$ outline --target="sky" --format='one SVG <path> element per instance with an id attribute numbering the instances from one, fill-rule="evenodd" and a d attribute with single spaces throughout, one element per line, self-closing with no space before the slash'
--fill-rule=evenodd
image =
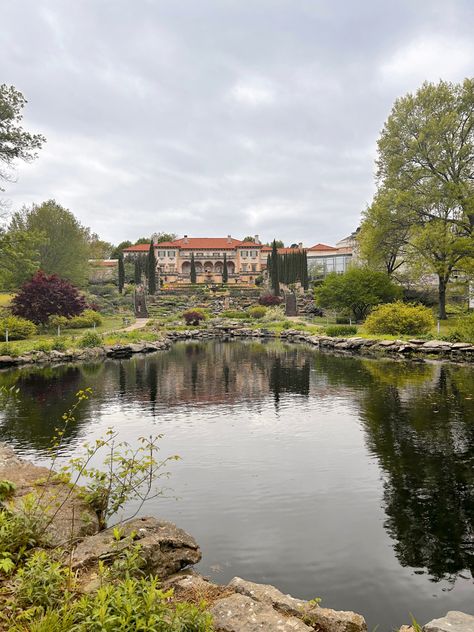
<path id="1" fill-rule="evenodd" d="M 474 74 L 474 2 L 465 0 L 2 0 L 0 14 L 0 83 L 12 84 L 27 97 L 23 127 L 46 135 L 47 141 L 35 163 L 18 165 L 15 183 L 8 184 L 5 195 L 12 209 L 54 198 L 104 239 L 116 243 L 162 231 L 193 236 L 259 235 L 264 242 L 279 237 L 287 243 L 335 243 L 353 231 L 375 190 L 374 174 L 377 138 L 396 98 L 416 89 L 425 80 L 459 81 Z"/>

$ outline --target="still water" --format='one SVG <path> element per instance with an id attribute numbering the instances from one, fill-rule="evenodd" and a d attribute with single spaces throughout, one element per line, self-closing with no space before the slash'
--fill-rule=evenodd
<path id="1" fill-rule="evenodd" d="M 455 608 L 474 614 L 474 370 L 469 367 L 435 363 L 409 363 L 335 356 L 277 342 L 178 343 L 168 352 L 122 361 L 0 372 L 0 384 L 19 386 L 19 400 L 0 413 L 0 437 L 37 462 L 44 462 L 54 428 L 79 389 L 91 386 L 95 395 L 77 412 L 75 425 L 68 430 L 63 458 L 79 453 L 84 442 L 102 435 L 111 426 L 130 442 L 143 435 L 162 434 L 161 455 L 180 454 L 181 460 L 172 464 L 167 497 L 151 501 L 144 512 L 173 521 L 193 534 L 204 551 L 199 570 L 222 584 L 236 575 L 273 585 L 300 598 L 321 597 L 323 606 L 362 612 L 371 628 L 387 631 L 409 620 L 410 612 L 422 623 Z"/>

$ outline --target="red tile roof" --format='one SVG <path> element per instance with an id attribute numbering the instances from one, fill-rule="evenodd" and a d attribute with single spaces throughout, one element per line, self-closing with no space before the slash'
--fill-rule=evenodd
<path id="1" fill-rule="evenodd" d="M 214 249 L 225 250 L 234 249 L 237 247 L 244 247 L 261 248 L 261 244 L 256 244 L 253 242 L 247 242 L 232 238 L 190 238 L 181 238 L 171 242 L 162 242 L 155 245 L 159 248 L 172 248 L 198 250 Z M 149 244 L 140 244 L 138 245 L 129 247 L 124 249 L 124 252 L 141 252 L 149 250 Z"/>
<path id="2" fill-rule="evenodd" d="M 336 248 L 325 244 L 319 243 L 308 249 L 308 250 L 313 251 L 326 251 L 339 250 Z"/>

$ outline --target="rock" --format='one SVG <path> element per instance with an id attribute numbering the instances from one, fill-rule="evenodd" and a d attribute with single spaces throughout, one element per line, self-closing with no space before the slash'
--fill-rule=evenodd
<path id="1" fill-rule="evenodd" d="M 423 349 L 432 350 L 446 350 L 451 349 L 452 345 L 452 344 L 446 341 L 436 340 L 432 340 L 424 343 L 422 346 Z"/>
<path id="2" fill-rule="evenodd" d="M 219 600 L 209 609 L 213 617 L 215 632 L 314 632 L 314 629 L 310 627 L 297 618 L 283 615 L 268 605 L 255 601 L 251 598 L 241 594 L 235 594 L 226 598 Z"/>
<path id="3" fill-rule="evenodd" d="M 2 355 L 1 357 L 0 355 L 0 367 L 5 367 L 12 366 L 16 364 L 18 364 L 18 358 L 6 355 Z"/>
<path id="4" fill-rule="evenodd" d="M 185 567 L 199 562 L 201 558 L 201 552 L 193 537 L 172 523 L 158 520 L 152 517 L 145 517 L 131 520 L 120 526 L 122 539 L 115 541 L 113 529 L 108 529 L 85 539 L 79 543 L 72 555 L 72 569 L 77 570 L 91 570 L 98 565 L 99 560 L 111 563 L 116 557 L 133 543 L 139 543 L 141 554 L 145 561 L 146 570 L 162 578 L 167 577 L 179 571 Z"/>
<path id="5" fill-rule="evenodd" d="M 315 605 L 305 610 L 304 618 L 307 622 L 321 632 L 367 632 L 367 625 L 362 615 L 349 611 L 337 611 Z"/>
<path id="6" fill-rule="evenodd" d="M 293 598 L 289 595 L 285 595 L 272 585 L 260 584 L 244 580 L 238 577 L 234 577 L 228 585 L 234 591 L 249 597 L 259 602 L 269 605 L 286 614 L 301 616 L 302 610 L 307 602 Z"/>
<path id="7" fill-rule="evenodd" d="M 403 625 L 399 628 L 398 632 L 415 632 L 414 628 L 411 626 L 407 625 Z"/>
<path id="8" fill-rule="evenodd" d="M 423 632 L 474 632 L 474 616 L 457 611 L 450 611 L 443 617 L 432 621 L 426 624 L 423 628 Z"/>
<path id="9" fill-rule="evenodd" d="M 24 512 L 24 503 L 27 496 L 32 494 L 39 499 L 38 504 L 34 503 L 32 511 L 43 514 L 41 519 L 47 527 L 45 531 L 45 544 L 52 546 L 67 546 L 71 541 L 96 533 L 99 527 L 97 517 L 94 511 L 66 484 L 47 468 L 37 466 L 18 457 L 13 450 L 0 443 L 0 480 L 9 480 L 15 484 L 15 493 L 9 504 L 11 510 L 18 513 Z"/>
<path id="10" fill-rule="evenodd" d="M 472 347 L 470 343 L 461 342 L 457 342 L 452 344 L 452 348 L 455 349 L 464 349 Z"/>
<path id="11" fill-rule="evenodd" d="M 382 347 L 390 347 L 395 345 L 397 343 L 393 340 L 382 340 L 377 342 L 377 344 Z"/>

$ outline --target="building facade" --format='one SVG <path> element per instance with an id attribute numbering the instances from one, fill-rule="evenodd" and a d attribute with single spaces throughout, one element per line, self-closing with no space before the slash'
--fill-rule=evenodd
<path id="1" fill-rule="evenodd" d="M 271 252 L 271 247 L 262 245 L 257 234 L 254 241 L 244 241 L 233 238 L 229 235 L 223 238 L 195 238 L 185 235 L 182 239 L 154 244 L 155 254 L 160 281 L 165 284 L 174 285 L 189 283 L 191 271 L 191 258 L 194 257 L 197 283 L 221 283 L 224 264 L 224 254 L 227 264 L 228 284 L 238 284 L 253 285 L 266 269 L 268 256 Z M 350 246 L 334 247 L 318 244 L 310 248 L 305 248 L 300 244 L 295 248 L 282 248 L 278 250 L 279 255 L 297 251 L 306 250 L 308 258 L 308 266 L 311 271 L 312 266 L 320 265 L 327 275 L 330 271 L 344 272 L 349 264 L 351 253 Z M 132 259 L 138 256 L 146 256 L 149 250 L 149 244 L 140 244 L 126 248 L 123 252 L 126 258 Z"/>

